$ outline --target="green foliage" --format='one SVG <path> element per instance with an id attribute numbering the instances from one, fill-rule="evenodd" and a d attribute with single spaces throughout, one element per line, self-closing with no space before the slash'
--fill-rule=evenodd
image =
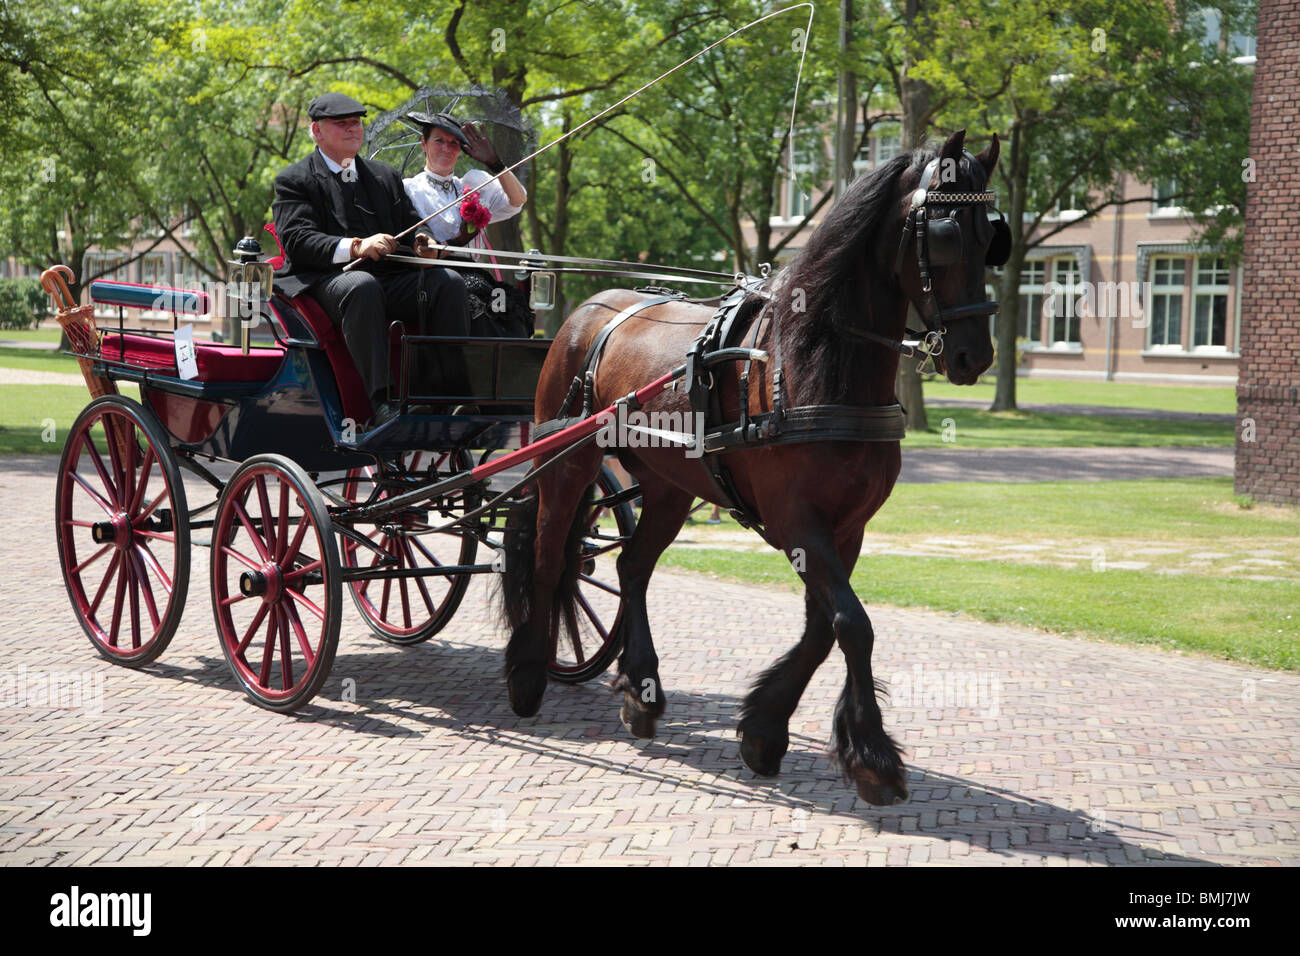
<path id="1" fill-rule="evenodd" d="M 0 329 L 27 329 L 35 326 L 49 314 L 49 298 L 37 279 L 23 278 L 25 279 L 0 279 Z"/>

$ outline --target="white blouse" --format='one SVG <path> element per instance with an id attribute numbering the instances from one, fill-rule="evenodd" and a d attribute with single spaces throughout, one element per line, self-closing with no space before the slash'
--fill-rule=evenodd
<path id="1" fill-rule="evenodd" d="M 437 215 L 424 226 L 438 242 L 446 242 L 460 233 L 462 222 L 459 206 L 466 191 L 478 191 L 480 203 L 490 212 L 492 222 L 499 222 L 517 215 L 523 207 L 511 205 L 499 181 L 489 182 L 493 174 L 477 169 L 468 170 L 463 177 L 440 177 L 426 169 L 415 176 L 404 180 L 405 188 L 421 218 L 426 217 L 455 200 L 454 204 Z M 475 247 L 481 244 L 481 235 L 476 235 L 472 243 Z"/>

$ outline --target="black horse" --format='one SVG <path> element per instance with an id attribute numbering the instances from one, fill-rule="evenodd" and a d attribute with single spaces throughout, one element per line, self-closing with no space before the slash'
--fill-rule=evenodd
<path id="1" fill-rule="evenodd" d="M 998 157 L 997 138 L 977 157 L 965 152 L 960 130 L 937 152 L 908 152 L 855 181 L 777 283 L 770 301 L 747 320 L 759 324 L 757 344 L 786 363 L 784 386 L 788 405 L 888 406 L 895 403 L 894 385 L 910 302 L 943 348 L 935 363 L 956 384 L 973 384 L 994 357 L 986 318 L 997 306 L 985 300 L 985 263 L 1005 259 L 1007 227 L 987 214 L 993 195 L 985 191 Z M 835 717 L 834 755 L 863 798 L 879 806 L 907 798 L 901 751 L 884 729 L 871 667 L 873 628 L 850 583 L 866 524 L 889 496 L 900 469 L 900 444 L 896 441 L 812 441 L 734 451 L 725 457 L 737 495 L 766 528 L 767 539 L 790 557 L 806 584 L 806 629 L 799 644 L 762 675 L 744 702 L 739 726 L 742 759 L 758 775 L 776 775 L 788 746 L 788 722 L 812 674 L 838 641 L 849 671 Z M 506 543 L 505 610 L 512 633 L 505 656 L 511 706 L 521 717 L 537 713 L 546 687 L 546 664 L 560 632 L 576 628 L 575 590 L 580 570 L 580 543 L 590 515 L 588 490 L 605 452 L 593 443 L 538 478 L 535 494 L 517 506 Z M 719 500 L 700 463 L 676 447 L 621 449 L 618 458 L 641 485 L 642 516 L 617 561 L 623 601 L 615 625 L 625 638 L 616 687 L 624 691 L 622 721 L 636 736 L 651 737 L 666 704 L 646 612 L 646 586 L 660 554 L 674 539 L 696 498 Z M 713 310 L 680 301 L 649 307 L 625 321 L 609 339 L 595 379 L 595 408 L 603 407 L 677 366 Z M 590 343 L 612 315 L 643 298 L 630 291 L 609 291 L 584 302 L 561 328 L 542 371 L 535 400 L 538 422 L 556 417 Z M 739 362 L 716 370 L 727 421 L 739 416 Z M 750 412 L 771 409 L 773 361 L 748 383 Z M 666 391 L 645 407 L 648 412 L 689 412 L 685 390 Z"/>

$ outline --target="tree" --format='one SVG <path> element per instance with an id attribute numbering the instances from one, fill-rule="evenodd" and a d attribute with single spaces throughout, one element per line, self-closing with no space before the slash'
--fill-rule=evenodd
<path id="1" fill-rule="evenodd" d="M 1208 176 L 1188 176 L 1188 157 L 1202 158 L 1207 149 L 1188 143 L 1187 130 L 1195 129 L 1225 154 L 1239 159 L 1247 154 L 1239 120 L 1230 122 L 1210 74 L 1223 63 L 1209 63 L 1185 14 L 1188 4 L 1169 6 L 1132 0 L 1023 0 L 1012 7 L 994 6 L 980 0 L 949 0 L 930 9 L 931 33 L 923 48 L 916 40 L 917 71 L 946 101 L 939 118 L 947 126 L 966 126 L 977 139 L 998 131 L 1005 144 L 997 178 L 1012 237 L 1012 250 L 1001 280 L 1002 311 L 997 322 L 997 388 L 993 410 L 1015 408 L 1015 361 L 1019 276 L 1027 252 L 1066 226 L 1045 227 L 1044 218 L 1065 195 L 1088 194 L 1087 219 L 1120 202 L 1114 188 L 1120 173 L 1132 172 L 1148 181 L 1173 171 L 1203 193 L 1186 204 L 1193 209 L 1207 208 Z M 1221 173 L 1223 160 L 1207 165 Z"/>

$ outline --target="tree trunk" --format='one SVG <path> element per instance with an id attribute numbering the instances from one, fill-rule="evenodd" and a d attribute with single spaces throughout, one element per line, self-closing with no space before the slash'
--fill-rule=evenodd
<path id="1" fill-rule="evenodd" d="M 1011 236 L 1011 252 L 1004 271 L 1000 294 L 1003 307 L 997 321 L 996 390 L 991 412 L 1017 409 L 1016 393 L 1017 337 L 1019 302 L 1019 280 L 1027 247 L 1023 224 L 1029 169 L 1029 138 L 1023 125 L 1017 121 L 1011 132 L 1009 172 L 1005 175 L 1011 196 L 1008 220 Z"/>
<path id="2" fill-rule="evenodd" d="M 902 111 L 901 134 L 901 147 L 907 151 L 923 145 L 927 131 L 927 117 L 931 99 L 931 88 L 928 84 L 911 76 L 911 61 L 908 57 L 904 62 L 901 76 L 900 103 Z M 895 392 L 906 413 L 906 427 L 908 431 L 929 431 L 928 419 L 924 403 L 923 384 L 918 369 L 919 362 L 905 358 L 899 361 Z M 909 34 L 925 28 L 919 21 L 923 19 L 922 0 L 906 0 L 905 17 Z M 908 327 L 921 329 L 920 319 L 914 308 L 908 307 Z"/>

